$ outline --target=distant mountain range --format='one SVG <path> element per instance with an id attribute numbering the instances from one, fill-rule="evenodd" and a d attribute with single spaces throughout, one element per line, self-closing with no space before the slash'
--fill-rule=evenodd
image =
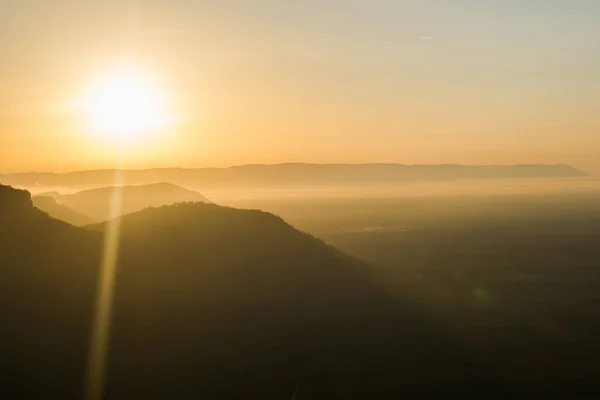
<path id="1" fill-rule="evenodd" d="M 202 202 L 207 203 L 211 201 L 199 193 L 168 183 L 160 183 L 135 186 L 124 186 L 119 188 L 122 194 L 121 214 L 126 214 L 141 210 L 147 207 L 155 207 L 184 202 Z M 84 190 L 73 194 L 63 195 L 59 193 L 53 193 L 54 200 L 64 207 L 68 207 L 75 212 L 85 215 L 92 222 L 106 221 L 109 217 L 109 208 L 113 194 L 117 188 L 111 186 L 94 189 Z M 70 223 L 67 219 L 59 217 L 56 209 L 49 209 L 49 204 L 42 204 L 38 202 L 37 206 L 51 215 Z"/>
<path id="2" fill-rule="evenodd" d="M 173 398 L 274 399 L 291 398 L 299 391 L 307 398 L 399 398 L 403 395 L 440 395 L 452 388 L 464 394 L 483 386 L 485 376 L 456 350 L 455 345 L 378 286 L 369 265 L 345 255 L 317 239 L 294 229 L 279 218 L 265 212 L 227 208 L 212 204 L 190 203 L 143 210 L 122 218 L 107 377 L 106 398 L 169 399 Z M 104 224 L 82 229 L 51 218 L 35 208 L 28 193 L 0 185 L 0 316 L 3 334 L 0 343 L 0 385 L 7 398 L 81 399 L 82 385 L 102 256 Z"/>
<path id="3" fill-rule="evenodd" d="M 308 186 L 351 186 L 388 185 L 410 181 L 426 181 L 468 179 L 580 177 L 587 174 L 567 164 L 551 165 L 533 165 L 489 166 L 454 165 L 448 164 L 436 165 L 372 164 L 317 164 L 290 163 L 270 165 L 247 165 L 224 168 L 199 168 L 191 169 L 171 168 L 123 171 L 126 184 L 136 185 L 160 182 L 168 182 L 179 185 L 190 185 L 208 188 L 254 188 Z M 0 182 L 8 185 L 28 187 L 88 187 L 114 185 L 114 170 L 95 170 L 65 173 L 23 173 L 0 175 Z"/>
<path id="4" fill-rule="evenodd" d="M 50 216 L 68 223 L 75 226 L 82 226 L 94 223 L 95 221 L 90 217 L 80 213 L 70 208 L 63 204 L 57 202 L 56 199 L 50 196 L 36 196 L 32 198 L 35 207 L 45 212 Z"/>

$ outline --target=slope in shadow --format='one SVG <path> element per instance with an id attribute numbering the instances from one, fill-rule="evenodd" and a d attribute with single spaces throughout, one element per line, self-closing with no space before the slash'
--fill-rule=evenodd
<path id="1" fill-rule="evenodd" d="M 454 389 L 463 392 L 498 389 L 443 336 L 428 328 L 417 316 L 386 295 L 369 274 L 368 266 L 287 225 L 283 220 L 265 212 L 232 209 L 209 204 L 182 204 L 137 212 L 122 218 L 120 259 L 117 274 L 107 390 L 110 399 L 239 398 L 288 399 L 298 389 L 298 398 L 396 398 L 403 395 L 433 395 Z M 0 309 L 6 335 L 1 344 L 4 387 L 13 397 L 79 399 L 101 251 L 103 224 L 83 230 L 53 219 L 33 207 L 28 193 L 0 186 L 0 249 L 2 256 L 0 287 L 5 300 Z"/>
<path id="2" fill-rule="evenodd" d="M 101 245 L 101 237 L 50 217 L 42 211 L 34 207 L 29 193 L 0 185 L 0 317 L 2 322 L 0 348 L 0 392 L 6 398 L 40 399 L 45 398 L 78 398 L 82 380 L 93 305 Z"/>

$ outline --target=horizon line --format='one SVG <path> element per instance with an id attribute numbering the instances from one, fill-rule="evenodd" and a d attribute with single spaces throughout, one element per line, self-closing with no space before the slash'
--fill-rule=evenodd
<path id="1" fill-rule="evenodd" d="M 129 172 L 154 171 L 163 170 L 191 170 L 214 169 L 227 169 L 249 167 L 267 167 L 300 165 L 309 166 L 372 166 L 377 165 L 417 167 L 428 166 L 450 166 L 473 167 L 511 167 L 540 166 L 549 167 L 566 166 L 575 169 L 584 174 L 591 175 L 591 174 L 578 168 L 571 164 L 565 163 L 530 163 L 508 164 L 466 164 L 454 163 L 408 164 L 397 162 L 363 162 L 359 163 L 337 162 L 328 163 L 308 162 L 283 162 L 281 163 L 257 163 L 237 164 L 226 166 L 183 167 L 178 166 L 164 167 L 136 168 L 125 168 L 121 169 L 115 168 L 101 168 L 91 169 L 73 170 L 61 172 L 43 171 L 0 172 L 0 176 L 34 174 L 44 174 L 63 175 L 76 173 L 93 172 L 112 172 L 116 171 Z"/>

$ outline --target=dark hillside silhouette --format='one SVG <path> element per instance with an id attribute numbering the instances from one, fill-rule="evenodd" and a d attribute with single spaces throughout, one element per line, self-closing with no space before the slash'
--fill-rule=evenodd
<path id="1" fill-rule="evenodd" d="M 85 360 L 101 244 L 101 237 L 50 217 L 42 211 L 35 208 L 28 192 L 0 185 L 0 319 L 2 323 L 0 345 L 0 390 L 4 398 L 78 398 L 83 372 L 81 368 Z"/>
<path id="2" fill-rule="evenodd" d="M 480 390 L 477 385 L 483 382 L 448 339 L 426 326 L 414 313 L 391 298 L 372 281 L 368 266 L 293 228 L 271 214 L 196 203 L 145 210 L 123 217 L 107 387 L 111 399 L 141 398 L 247 398 L 254 395 L 267 399 L 289 398 L 299 388 L 299 398 L 363 398 L 371 396 L 435 393 L 453 388 Z M 88 231 L 53 219 L 33 207 L 29 193 L 0 186 L 0 287 L 3 298 L 1 310 L 4 338 L 0 343 L 3 389 L 14 398 L 79 398 L 102 243 L 101 224 Z"/>
<path id="3" fill-rule="evenodd" d="M 125 399 L 221 398 L 228 399 L 261 398 L 265 399 L 298 398 L 440 398 L 450 393 L 470 397 L 524 398 L 556 396 L 568 398 L 577 392 L 590 393 L 597 383 L 592 359 L 587 359 L 584 344 L 561 344 L 559 351 L 563 365 L 549 359 L 556 368 L 544 368 L 543 346 L 520 347 L 519 343 L 530 343 L 527 331 L 503 343 L 506 348 L 478 347 L 479 339 L 502 337 L 502 332 L 473 331 L 459 338 L 454 331 L 425 318 L 420 309 L 403 297 L 390 297 L 379 283 L 375 268 L 344 254 L 313 237 L 296 230 L 276 216 L 264 212 L 234 209 L 203 203 L 188 203 L 147 209 L 122 217 L 107 382 L 108 398 Z M 103 239 L 104 223 L 80 229 L 54 219 L 33 206 L 29 193 L 0 185 L 0 316 L 2 320 L 0 383 L 8 398 L 81 399 L 83 371 L 86 359 Z"/>
<path id="4" fill-rule="evenodd" d="M 122 214 L 125 214 L 137 211 L 147 207 L 154 207 L 182 202 L 211 202 L 199 193 L 168 183 L 158 183 L 138 186 L 125 186 L 121 189 L 123 197 Z M 104 221 L 108 219 L 109 211 L 109 207 L 115 187 L 105 187 L 103 188 L 93 189 L 81 191 L 73 194 L 56 196 L 56 200 L 78 212 L 86 215 L 90 217 L 96 222 Z"/>
<path id="5" fill-rule="evenodd" d="M 179 204 L 172 206 L 146 210 L 122 217 L 122 242 L 127 244 L 121 252 L 122 267 L 118 276 L 117 306 L 114 323 L 113 391 L 120 392 L 134 388 L 134 393 L 161 394 L 194 392 L 196 383 L 182 381 L 179 365 L 193 365 L 196 376 L 208 376 L 200 392 L 223 398 L 253 395 L 276 398 L 288 398 L 298 384 L 309 397 L 374 393 L 392 391 L 398 380 L 405 382 L 401 392 L 415 390 L 413 379 L 419 377 L 418 391 L 449 383 L 458 384 L 464 379 L 465 365 L 452 356 L 454 348 L 444 337 L 430 330 L 414 315 L 385 294 L 371 279 L 368 266 L 339 252 L 313 237 L 295 230 L 279 218 L 264 212 L 226 208 L 210 204 Z M 125 372 L 133 367 L 152 376 L 161 375 L 155 386 L 143 378 L 137 381 Z M 431 373 L 437 368 L 450 365 L 460 372 Z M 347 385 L 350 378 L 363 381 L 359 386 Z M 144 323 L 156 327 L 159 332 L 147 332 Z M 418 349 L 413 346 L 416 339 L 422 344 Z"/>
<path id="6" fill-rule="evenodd" d="M 83 214 L 77 212 L 64 205 L 57 202 L 53 197 L 47 196 L 36 196 L 32 198 L 35 207 L 47 213 L 52 217 L 66 222 L 75 226 L 82 226 L 90 224 L 94 222 L 93 219 Z"/>

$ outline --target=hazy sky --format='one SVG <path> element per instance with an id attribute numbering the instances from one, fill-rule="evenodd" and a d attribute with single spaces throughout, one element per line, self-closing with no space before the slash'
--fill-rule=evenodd
<path id="1" fill-rule="evenodd" d="M 301 0 L 161 0 L 1 0 L 0 5 L 0 172 L 31 170 L 64 170 L 111 167 L 112 153 L 107 143 L 89 137 L 67 106 L 95 76 L 129 59 L 156 77 L 175 106 L 179 123 L 161 136 L 128 151 L 128 165 L 133 167 L 222 165 L 294 161 L 329 162 L 472 163 L 569 163 L 594 173 L 600 170 L 600 0 Z"/>

